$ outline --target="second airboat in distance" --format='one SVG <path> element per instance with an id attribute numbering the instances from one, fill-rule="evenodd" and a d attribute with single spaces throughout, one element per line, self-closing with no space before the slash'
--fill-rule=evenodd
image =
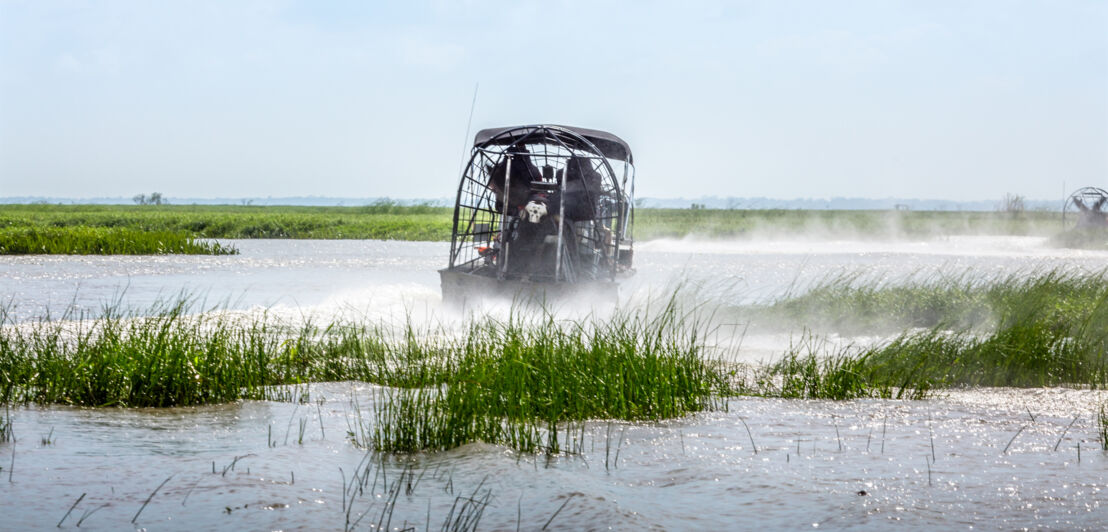
<path id="1" fill-rule="evenodd" d="M 542 124 L 486 129 L 477 132 L 467 164 L 462 173 L 455 204 L 449 263 L 440 273 L 444 303 L 464 306 L 467 301 L 491 297 L 550 300 L 581 293 L 614 301 L 618 290 L 617 278 L 632 273 L 634 171 L 632 153 L 627 143 L 612 133 L 584 128 Z"/>

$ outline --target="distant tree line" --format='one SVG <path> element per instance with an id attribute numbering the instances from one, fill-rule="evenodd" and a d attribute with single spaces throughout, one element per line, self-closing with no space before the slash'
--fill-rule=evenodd
<path id="1" fill-rule="evenodd" d="M 168 202 L 164 200 L 163 195 L 159 192 L 154 192 L 148 195 L 144 194 L 138 194 L 132 198 L 135 203 L 139 205 L 161 205 Z"/>

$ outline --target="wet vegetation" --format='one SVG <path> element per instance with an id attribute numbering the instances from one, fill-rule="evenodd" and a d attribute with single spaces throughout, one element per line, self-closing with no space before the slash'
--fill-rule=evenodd
<path id="1" fill-rule="evenodd" d="M 67 254 L 76 255 L 109 254 L 143 255 L 158 254 L 198 254 L 217 255 L 236 254 L 237 250 L 231 246 L 212 241 L 199 240 L 186 231 L 159 230 L 151 231 L 123 228 L 70 226 L 66 227 L 36 227 L 0 228 L 0 255 L 49 254 Z"/>
<path id="2" fill-rule="evenodd" d="M 195 313 L 187 301 L 127 315 L 111 310 L 93 320 L 73 316 L 18 323 L 0 312 L 0 402 L 134 407 L 208 404 L 247 399 L 293 400 L 286 386 L 328 381 L 359 381 L 381 385 L 371 409 L 371 423 L 350 428 L 353 441 L 377 450 L 400 453 L 447 449 L 479 440 L 529 452 L 573 452 L 586 420 L 660 420 L 726 407 L 727 396 L 750 395 L 803 399 L 924 398 L 936 390 L 959 386 L 1067 386 L 1108 387 L 1108 285 L 1103 274 L 1056 270 L 983 280 L 969 276 L 911 280 L 896 284 L 872 283 L 862 276 L 842 276 L 826 280 L 808 291 L 762 307 L 739 309 L 761 327 L 807 331 L 780 359 L 759 366 L 730 363 L 730 348 L 709 346 L 709 318 L 679 309 L 673 301 L 654 309 L 623 310 L 602 318 L 560 320 L 548 313 L 513 313 L 511 319 L 477 318 L 453 327 L 340 322 L 322 326 L 217 310 Z M 844 345 L 820 338 L 824 332 L 869 333 L 886 330 L 886 340 Z"/>
<path id="3" fill-rule="evenodd" d="M 477 320 L 462 331 L 417 330 L 411 325 L 398 329 L 338 323 L 322 329 L 308 324 L 294 329 L 273 319 L 241 317 L 221 311 L 189 315 L 187 303 L 176 303 L 146 316 L 109 314 L 93 320 L 63 320 L 13 324 L 5 318 L 0 329 L 0 401 L 126 407 L 187 405 L 282 397 L 275 386 L 325 381 L 357 380 L 391 387 L 375 405 L 375 422 L 369 439 L 375 448 L 390 451 L 444 449 L 475 441 L 501 443 L 522 450 L 559 450 L 559 425 L 589 419 L 657 420 L 721 406 L 717 398 L 726 396 L 727 382 L 719 365 L 704 360 L 696 332 L 671 305 L 656 316 L 620 315 L 607 319 L 561 324 L 548 315 L 525 321 Z"/>
<path id="4" fill-rule="evenodd" d="M 718 398 L 726 394 L 728 385 L 720 366 L 704 359 L 695 324 L 688 324 L 672 306 L 655 317 L 620 315 L 603 322 L 561 325 L 548 315 L 530 323 L 485 322 L 471 328 L 464 341 L 456 341 L 449 351 L 452 362 L 443 379 L 429 379 L 404 388 L 387 391 L 383 401 L 378 401 L 371 441 L 377 449 L 402 452 L 447 449 L 475 441 L 503 444 L 520 450 L 557 452 L 569 442 L 559 441 L 559 425 L 593 419 L 659 420 L 724 406 Z"/>
<path id="5" fill-rule="evenodd" d="M 823 330 L 853 334 L 863 331 L 911 329 L 876 345 L 830 347 L 811 338 L 790 350 L 782 360 L 757 370 L 741 387 L 748 393 L 789 397 L 846 399 L 856 397 L 923 397 L 929 390 L 954 386 L 1076 386 L 1102 388 L 1108 385 L 1108 284 L 1103 273 L 1047 272 L 1028 275 L 1017 275 L 991 280 L 975 280 L 971 278 L 926 280 L 893 286 L 868 286 L 861 277 L 849 276 L 830 279 L 804 295 L 783 300 L 755 312 L 758 318 L 779 324 L 817 324 Z"/>

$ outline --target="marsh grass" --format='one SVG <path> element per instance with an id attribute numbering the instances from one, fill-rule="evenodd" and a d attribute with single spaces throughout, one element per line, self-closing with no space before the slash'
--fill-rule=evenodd
<path id="1" fill-rule="evenodd" d="M 0 205 L 0 227 L 17 228 L 114 228 L 144 231 L 186 232 L 194 237 L 246 239 L 252 238 L 341 239 L 444 240 L 450 239 L 452 208 L 423 205 L 402 206 L 393 202 L 383 201 L 370 205 L 351 207 L 239 206 L 231 205 L 162 205 L 158 206 L 94 205 Z"/>
<path id="2" fill-rule="evenodd" d="M 729 238 L 784 234 L 805 235 L 838 235 L 871 239 L 926 238 L 948 235 L 1053 235 L 1061 229 L 1061 215 L 1057 212 L 1028 211 L 1017 217 L 1001 212 L 847 210 L 732 209 L 635 209 L 635 230 L 637 238 L 644 239 L 687 237 Z"/>
<path id="3" fill-rule="evenodd" d="M 223 403 L 241 399 L 302 400 L 309 382 L 355 380 L 389 385 L 405 385 L 413 373 L 422 375 L 441 366 L 429 362 L 433 352 L 414 342 L 384 342 L 394 333 L 375 326 L 329 326 L 321 329 L 310 322 L 292 324 L 264 315 L 248 316 L 218 310 L 194 313 L 192 302 L 185 299 L 157 304 L 140 312 L 122 313 L 112 307 L 95 319 L 67 316 L 61 319 L 14 323 L 7 309 L 0 308 L 0 403 L 26 402 L 91 406 L 155 407 Z"/>
<path id="4" fill-rule="evenodd" d="M 373 424 L 358 427 L 364 442 L 382 451 L 403 452 L 450 448 L 479 440 L 527 451 L 546 450 L 554 452 L 581 445 L 581 422 L 590 419 L 657 420 L 721 406 L 728 387 L 720 364 L 704 360 L 700 324 L 691 322 L 672 305 L 650 315 L 629 313 L 582 321 L 559 322 L 549 313 L 507 320 L 475 319 L 462 332 L 419 328 L 409 323 L 395 329 L 368 324 L 293 325 L 263 316 L 248 317 L 220 311 L 192 314 L 188 301 L 179 301 L 137 314 L 124 315 L 111 310 L 93 320 L 70 319 L 15 323 L 0 309 L 0 401 L 95 406 L 158 407 L 229 402 L 240 399 L 295 399 L 294 389 L 312 382 L 354 380 L 385 386 L 373 406 Z M 301 441 L 307 424 L 302 422 L 296 440 Z"/>
<path id="5" fill-rule="evenodd" d="M 873 279 L 860 272 L 829 275 L 799 295 L 790 293 L 769 305 L 753 309 L 753 318 L 759 327 L 791 329 L 800 326 L 808 329 L 832 331 L 847 334 L 871 334 L 915 328 L 970 328 L 982 325 L 993 316 L 987 300 L 989 287 L 969 272 L 962 275 L 915 279 L 895 284 Z"/>
<path id="6" fill-rule="evenodd" d="M 818 321 L 823 328 L 848 332 L 910 326 L 916 328 L 874 345 L 817 349 L 808 344 L 789 350 L 782 359 L 761 369 L 739 386 L 749 393 L 787 397 L 847 399 L 855 397 L 923 397 L 933 389 L 954 386 L 1079 386 L 1099 388 L 1108 386 L 1108 287 L 1104 273 L 1080 273 L 1057 270 L 978 281 L 961 278 L 932 280 L 900 286 L 863 286 L 856 277 L 835 278 L 815 287 L 811 292 L 755 311 L 787 323 Z"/>
<path id="7" fill-rule="evenodd" d="M 175 230 L 144 231 L 139 229 L 71 226 L 67 227 L 34 227 L 0 228 L 0 255 L 39 254 L 70 254 L 74 255 L 113 254 L 145 255 L 150 254 L 199 254 L 222 255 L 239 253 L 234 247 L 214 242 L 198 240 L 187 231 Z"/>
<path id="8" fill-rule="evenodd" d="M 672 306 L 652 317 L 630 314 L 616 315 L 605 321 L 558 323 L 549 314 L 531 321 L 487 321 L 475 323 L 464 337 L 448 348 L 452 362 L 449 371 L 438 373 L 443 379 L 410 380 L 403 388 L 384 390 L 376 402 L 372 441 L 376 449 L 398 452 L 445 449 L 476 441 L 507 445 L 525 451 L 559 452 L 580 442 L 582 431 L 574 425 L 589 419 L 656 420 L 724 407 L 720 398 L 728 393 L 728 384 L 720 364 L 706 361 L 699 335 L 703 330 Z"/>
<path id="9" fill-rule="evenodd" d="M 792 350 L 774 363 L 755 369 L 753 378 L 739 380 L 735 387 L 739 394 L 792 399 L 821 399 L 842 400 L 871 398 L 923 399 L 927 396 L 932 383 L 914 378 L 912 374 L 904 375 L 892 374 L 879 367 L 869 364 L 866 357 L 839 352 L 828 354 Z"/>
<path id="10" fill-rule="evenodd" d="M 0 400 L 8 402 L 28 402 L 96 406 L 158 407 L 226 402 L 242 398 L 265 398 L 269 385 L 300 383 L 295 356 L 282 342 L 280 334 L 265 322 L 236 323 L 217 314 L 187 314 L 188 302 L 178 302 L 154 309 L 148 316 L 121 315 L 111 310 L 96 320 L 65 320 L 12 324 L 5 312 L 0 316 Z"/>
<path id="11" fill-rule="evenodd" d="M 852 334 L 870 334 L 916 328 L 989 331 L 1029 323 L 1050 322 L 1052 327 L 1066 329 L 1085 326 L 1091 320 L 1106 315 L 1102 307 L 1108 294 L 1108 271 L 1087 273 L 1057 269 L 1053 270 L 1019 272 L 1000 277 L 984 277 L 969 271 L 962 274 L 912 278 L 898 283 L 877 280 L 860 273 L 835 274 L 821 280 L 801 294 L 789 294 L 771 304 L 750 309 L 751 318 L 762 327 L 791 329 L 800 326 L 810 329 Z"/>
<path id="12" fill-rule="evenodd" d="M 1108 386 L 1108 286 L 1103 275 L 1055 271 L 983 281 L 955 278 L 905 286 L 868 288 L 854 280 L 829 284 L 806 295 L 756 310 L 799 321 L 814 313 L 836 311 L 920 326 L 878 343 L 857 345 L 824 343 L 811 334 L 789 348 L 781 359 L 769 364 L 741 367 L 705 344 L 714 331 L 710 315 L 680 309 L 675 295 L 664 304 L 617 311 L 604 316 L 562 321 L 549 312 L 511 312 L 508 319 L 475 318 L 458 326 L 337 322 L 322 327 L 310 322 L 285 322 L 264 314 L 247 316 L 224 311 L 193 312 L 185 300 L 127 315 L 110 309 L 98 318 L 14 322 L 6 309 L 0 309 L 0 402 L 132 407 L 190 405 L 261 399 L 305 402 L 309 382 L 358 381 L 381 385 L 364 422 L 358 404 L 348 434 L 355 443 L 386 452 L 404 453 L 448 449 L 480 440 L 527 452 L 574 452 L 584 447 L 585 423 L 591 420 L 652 421 L 726 407 L 726 397 L 741 394 L 803 399 L 924 398 L 937 389 L 954 386 Z M 308 423 L 302 418 L 293 441 L 302 442 Z"/>
<path id="13" fill-rule="evenodd" d="M 394 202 L 383 201 L 370 205 L 351 207 L 244 206 L 236 205 L 0 205 L 0 227 L 117 227 L 145 231 L 184 231 L 201 238 L 272 238 L 373 239 L 447 241 L 451 236 L 453 208 L 428 204 L 403 206 Z M 926 238 L 943 235 L 986 234 L 1011 235 L 1053 235 L 1061 226 L 1059 213 L 1029 211 L 1018 217 L 998 212 L 897 211 L 748 209 L 640 209 L 635 210 L 635 237 L 640 240 L 683 237 L 738 238 L 759 235 L 798 234 L 835 234 L 869 239 Z"/>

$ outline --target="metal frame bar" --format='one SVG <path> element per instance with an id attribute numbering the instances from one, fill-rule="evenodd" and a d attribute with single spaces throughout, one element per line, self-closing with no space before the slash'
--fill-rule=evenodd
<path id="1" fill-rule="evenodd" d="M 505 278 L 508 274 L 511 220 L 513 215 L 510 210 L 512 147 L 529 144 L 534 150 L 526 156 L 535 161 L 554 168 L 552 185 L 556 181 L 562 198 L 558 212 L 559 221 L 553 281 L 568 282 L 567 264 L 563 264 L 570 247 L 565 245 L 570 237 L 575 239 L 577 253 L 573 260 L 580 261 L 591 252 L 591 267 L 585 278 L 598 279 L 600 260 L 607 260 L 607 277 L 614 279 L 619 270 L 620 247 L 625 240 L 633 241 L 631 234 L 633 223 L 634 168 L 629 158 L 625 159 L 621 179 L 617 179 L 610 160 L 587 139 L 559 126 L 523 126 L 503 132 L 493 139 L 473 148 L 471 156 L 463 172 L 455 202 L 449 269 L 479 270 L 482 257 L 485 265 L 496 264 L 497 278 Z M 565 209 L 567 180 L 570 157 L 581 157 L 601 176 L 601 188 L 597 192 L 586 187 L 586 199 L 596 209 L 590 223 L 575 222 L 566 230 Z M 495 209 L 494 194 L 489 186 L 491 172 L 507 156 L 503 187 L 504 209 Z M 487 252 L 478 249 L 479 241 L 491 242 L 498 230 L 500 235 L 495 263 L 489 261 Z M 501 144 L 503 137 L 510 137 L 512 141 Z"/>

